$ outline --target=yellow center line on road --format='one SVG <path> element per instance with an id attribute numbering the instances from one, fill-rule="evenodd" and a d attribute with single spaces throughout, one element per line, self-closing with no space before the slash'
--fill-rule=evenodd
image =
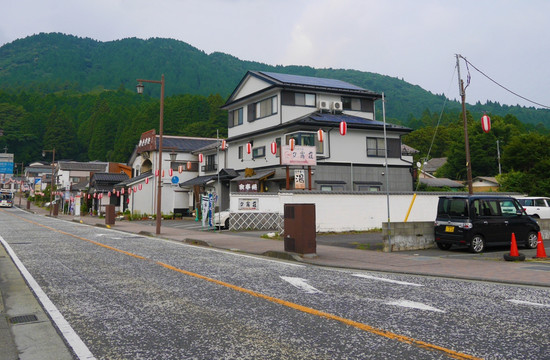
<path id="1" fill-rule="evenodd" d="M 189 276 L 206 281 L 259 298 L 309 314 L 340 322 L 347 325 L 370 333 L 416 346 L 424 349 L 442 352 L 451 358 L 460 359 L 478 360 L 482 358 L 462 353 L 443 347 L 381 329 L 376 328 L 369 325 L 335 315 L 274 297 L 251 290 L 219 280 L 178 268 L 174 266 L 160 262 L 104 244 L 76 235 L 35 222 L 16 215 L 10 214 L 25 221 L 52 231 L 79 239 L 110 250 L 114 251 L 139 259 L 151 262 L 170 270 Z"/>

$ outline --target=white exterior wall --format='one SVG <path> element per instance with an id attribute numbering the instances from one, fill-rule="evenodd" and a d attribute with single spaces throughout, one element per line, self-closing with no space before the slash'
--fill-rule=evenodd
<path id="1" fill-rule="evenodd" d="M 313 203 L 316 207 L 316 232 L 326 232 L 363 231 L 382 227 L 382 223 L 388 221 L 387 202 L 387 194 L 362 194 L 328 193 L 315 192 L 311 193 L 281 192 L 277 194 L 246 193 L 231 193 L 231 212 L 252 212 L 238 210 L 239 200 L 244 199 L 258 199 L 259 208 L 253 212 L 275 212 L 283 216 L 285 203 Z M 422 193 L 417 196 L 408 219 L 409 222 L 418 221 L 434 221 L 436 217 L 437 205 L 440 193 Z M 390 222 L 403 222 L 413 198 L 412 194 L 390 194 Z"/>

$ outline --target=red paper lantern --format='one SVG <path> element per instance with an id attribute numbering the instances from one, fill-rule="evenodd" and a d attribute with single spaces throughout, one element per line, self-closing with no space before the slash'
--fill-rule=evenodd
<path id="1" fill-rule="evenodd" d="M 91 199 L 91 195 L 89 193 L 87 197 L 89 199 Z"/>
<path id="2" fill-rule="evenodd" d="M 171 167 L 169 170 L 169 176 L 172 177 L 173 175 L 173 170 Z"/>
<path id="3" fill-rule="evenodd" d="M 117 197 L 120 197 L 120 191 L 117 191 L 116 193 Z"/>
<path id="4" fill-rule="evenodd" d="M 339 126 L 339 130 L 341 135 L 346 135 L 347 131 L 347 123 L 345 121 L 341 121 L 343 122 L 340 122 Z"/>
<path id="5" fill-rule="evenodd" d="M 165 170 L 162 170 L 162 177 L 165 177 Z"/>
<path id="6" fill-rule="evenodd" d="M 143 187 L 142 184 L 139 184 L 138 187 L 139 190 L 141 191 Z"/>
<path id="7" fill-rule="evenodd" d="M 125 188 L 122 188 L 121 190 L 121 194 L 123 194 L 123 196 L 125 192 Z"/>
<path id="8" fill-rule="evenodd" d="M 179 166 L 178 167 L 178 172 L 181 174 L 183 171 L 183 166 L 181 165 Z"/>
<path id="9" fill-rule="evenodd" d="M 317 137 L 319 142 L 323 142 L 324 138 L 324 131 L 321 129 L 320 128 L 317 132 Z"/>
<path id="10" fill-rule="evenodd" d="M 252 144 L 250 143 L 248 143 L 246 144 L 247 154 L 250 154 L 252 150 Z"/>
<path id="11" fill-rule="evenodd" d="M 131 186 L 128 190 L 128 191 L 129 196 L 132 192 L 132 190 Z"/>
<path id="12" fill-rule="evenodd" d="M 134 192 L 137 192 L 137 186 L 134 186 L 133 189 Z"/>
<path id="13" fill-rule="evenodd" d="M 294 140 L 293 138 L 289 140 L 290 150 L 293 151 L 294 151 L 295 145 L 295 141 L 296 143 L 295 138 Z"/>
<path id="14" fill-rule="evenodd" d="M 274 141 L 273 141 L 270 146 L 271 150 L 271 152 L 274 156 L 277 152 L 277 143 Z"/>
<path id="15" fill-rule="evenodd" d="M 225 151 L 227 148 L 227 144 L 226 140 L 222 140 L 221 145 L 221 150 Z"/>
<path id="16" fill-rule="evenodd" d="M 160 173 L 158 169 L 156 170 L 155 171 L 155 176 L 158 177 Z"/>
<path id="17" fill-rule="evenodd" d="M 149 182 L 149 178 L 147 178 L 149 177 L 145 178 L 145 184 L 148 184 Z"/>
<path id="18" fill-rule="evenodd" d="M 203 155 L 201 152 L 198 156 L 199 160 L 199 163 L 202 163 L 203 161 Z"/>
<path id="19" fill-rule="evenodd" d="M 187 170 L 191 170 L 192 166 L 192 165 L 191 161 L 188 161 L 186 165 Z"/>
<path id="20" fill-rule="evenodd" d="M 107 195 L 110 199 L 111 196 L 111 191 L 109 191 Z"/>
<path id="21" fill-rule="evenodd" d="M 482 129 L 485 133 L 489 133 L 489 132 L 491 128 L 491 121 L 489 116 L 485 115 L 483 115 L 481 119 L 481 123 Z"/>

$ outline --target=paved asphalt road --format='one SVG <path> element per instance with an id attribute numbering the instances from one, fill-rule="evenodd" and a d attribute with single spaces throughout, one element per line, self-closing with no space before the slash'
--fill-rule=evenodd
<path id="1" fill-rule="evenodd" d="M 199 247 L 32 215 L 15 210 L 0 213 L 0 235 L 21 261 L 93 357 L 100 359 L 211 359 L 215 358 L 264 359 L 403 359 L 407 358 L 430 359 L 453 358 L 543 359 L 549 357 L 550 346 L 549 289 L 360 271 L 345 271 L 274 260 Z"/>

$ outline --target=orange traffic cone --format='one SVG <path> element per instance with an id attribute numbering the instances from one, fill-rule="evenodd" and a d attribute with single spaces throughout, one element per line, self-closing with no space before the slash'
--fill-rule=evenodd
<path id="1" fill-rule="evenodd" d="M 515 233 L 512 233 L 511 238 L 511 245 L 510 254 L 503 254 L 503 256 L 504 260 L 509 261 L 524 261 L 525 259 L 525 255 L 518 252 L 517 244 L 516 240 Z"/>
<path id="2" fill-rule="evenodd" d="M 510 256 L 516 257 L 520 255 L 519 254 L 517 246 L 516 238 L 514 233 L 512 233 L 511 239 L 511 243 Z"/>
<path id="3" fill-rule="evenodd" d="M 543 242 L 542 237 L 540 232 L 538 232 L 538 236 L 537 253 L 535 257 L 536 258 L 545 258 L 547 257 Z"/>

